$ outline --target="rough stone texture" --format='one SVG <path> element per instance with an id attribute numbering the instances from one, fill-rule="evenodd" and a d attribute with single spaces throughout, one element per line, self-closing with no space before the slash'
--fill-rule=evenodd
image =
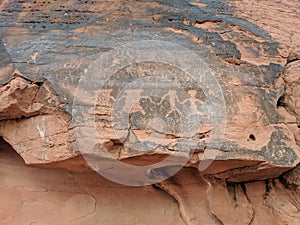
<path id="1" fill-rule="evenodd" d="M 286 64 L 285 63 L 286 69 L 282 77 L 285 84 L 285 93 L 280 100 L 279 108 L 279 112 L 284 122 L 294 134 L 297 143 L 299 144 L 299 101 L 300 103 L 299 95 L 300 63 L 299 65 L 300 53 L 300 44 L 299 40 L 300 36 L 299 25 L 299 20 L 297 16 L 300 12 L 299 1 L 283 1 L 274 5 L 272 1 L 247 1 L 247 5 L 244 1 L 235 1 L 236 15 L 241 16 L 254 23 L 258 26 L 269 32 L 276 42 L 281 43 L 279 51 L 281 56 L 287 59 Z"/>
<path id="2" fill-rule="evenodd" d="M 4 224 L 47 224 L 51 223 L 62 224 L 258 224 L 298 224 L 300 220 L 299 185 L 300 102 L 299 25 L 299 4 L 297 0 L 276 2 L 268 0 L 258 1 L 200 1 L 190 2 L 185 0 L 171 1 L 102 1 L 60 0 L 40 1 L 0 0 L 0 134 L 24 160 L 26 164 L 68 170 L 66 171 L 26 167 L 7 147 L 1 147 L 1 161 L 0 165 L 1 187 L 0 222 Z M 73 94 L 83 91 L 77 88 L 81 77 L 90 71 L 89 65 L 110 50 L 129 41 L 154 40 L 174 42 L 188 48 L 197 53 L 212 70 L 222 89 L 226 107 L 226 134 L 216 144 L 207 142 L 213 133 L 210 123 L 204 119 L 201 129 L 195 125 L 194 137 L 185 137 L 178 128 L 178 115 L 167 102 L 172 95 L 168 86 L 156 90 L 163 93 L 160 99 L 148 98 L 146 89 L 144 97 L 131 108 L 129 129 L 121 123 L 116 136 L 112 117 L 114 103 L 120 96 L 129 98 L 121 90 L 134 79 L 152 76 L 166 76 L 170 73 L 176 74 L 174 83 L 184 83 L 183 88 L 189 95 L 176 94 L 179 105 L 185 105 L 187 97 L 192 97 L 198 109 L 209 101 L 207 94 L 193 85 L 184 72 L 164 64 L 137 63 L 121 70 L 103 87 L 95 104 L 96 124 L 101 141 L 114 158 L 135 165 L 154 163 L 175 152 L 184 153 L 187 148 L 195 149 L 186 166 L 175 161 L 169 161 L 162 167 L 150 172 L 149 177 L 165 175 L 177 166 L 184 166 L 180 172 L 170 179 L 146 188 L 129 188 L 109 183 L 93 174 L 80 154 L 74 135 L 76 124 L 72 123 Z M 149 146 L 158 145 L 154 150 L 145 154 L 137 149 L 133 150 L 123 143 L 135 144 L 149 136 L 149 124 L 155 115 L 168 120 L 167 130 L 155 130 L 166 135 L 162 143 L 153 141 Z M 198 169 L 199 163 L 211 160 L 208 150 L 216 152 L 216 158 L 208 168 L 200 173 Z M 103 155 L 103 164 L 107 169 L 111 166 L 109 160 Z M 76 105 L 89 106 L 88 98 Z M 122 212 L 122 216 L 107 213 L 114 210 Z M 136 216 L 147 211 L 146 219 Z M 97 145 L 90 148 L 92 154 Z M 8 205 L 7 210 L 1 205 Z M 217 95 L 212 91 L 211 96 Z"/>
<path id="3" fill-rule="evenodd" d="M 70 119 L 69 115 L 59 109 L 59 103 L 57 96 L 54 95 L 48 86 L 44 83 L 36 84 L 29 81 L 16 75 L 14 79 L 6 85 L 0 88 L 1 98 L 1 109 L 0 136 L 4 137 L 7 141 L 13 145 L 15 150 L 19 153 L 27 164 L 36 164 L 57 161 L 71 158 L 77 155 L 75 141 L 73 133 L 69 127 Z"/>
<path id="4" fill-rule="evenodd" d="M 226 183 L 220 180 L 203 181 L 196 170 L 187 169 L 182 171 L 172 178 L 157 185 L 174 197 L 178 201 L 181 214 L 187 224 L 278 224 L 297 224 L 299 221 L 299 194 L 297 189 L 288 189 L 277 179 L 273 179 L 262 182 L 238 183 Z"/>
<path id="5" fill-rule="evenodd" d="M 0 218 L 0 224 L 6 225 L 11 224 L 83 224 L 172 224 L 176 225 L 191 224 L 297 224 L 299 220 L 299 191 L 298 186 L 300 182 L 298 169 L 286 174 L 278 179 L 272 179 L 247 183 L 227 183 L 221 180 L 203 180 L 197 169 L 185 168 L 173 177 L 161 183 L 151 186 L 134 188 L 120 185 L 110 182 L 93 172 L 76 172 L 28 167 L 7 143 L 1 140 L 0 165 L 0 201 L 1 205 Z"/>

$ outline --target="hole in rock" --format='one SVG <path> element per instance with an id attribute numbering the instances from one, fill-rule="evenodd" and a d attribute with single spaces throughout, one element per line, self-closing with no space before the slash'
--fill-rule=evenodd
<path id="1" fill-rule="evenodd" d="M 285 107 L 284 98 L 286 97 L 284 95 L 280 97 L 277 102 L 277 108 L 280 106 Z"/>
<path id="2" fill-rule="evenodd" d="M 249 136 L 249 141 L 256 141 L 256 139 L 255 135 L 251 134 Z"/>
<path id="3" fill-rule="evenodd" d="M 10 144 L 3 139 L 4 138 L 0 136 L 0 165 L 1 163 L 8 164 L 16 164 L 23 165 L 25 164 L 23 159 L 22 158 L 13 148 Z"/>

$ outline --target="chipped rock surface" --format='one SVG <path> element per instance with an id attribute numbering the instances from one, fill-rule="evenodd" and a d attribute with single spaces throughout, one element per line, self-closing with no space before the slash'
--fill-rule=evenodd
<path id="1" fill-rule="evenodd" d="M 40 1 L 2 0 L 0 4 L 0 146 L 0 224 L 229 224 L 298 224 L 300 220 L 299 180 L 300 144 L 300 63 L 299 1 L 237 1 L 229 0 L 205 1 L 170 1 L 158 0 L 148 1 L 58 0 Z M 91 170 L 113 172 L 119 176 L 127 176 L 132 184 L 139 186 L 141 172 L 146 180 L 160 180 L 147 187 L 122 186 L 106 180 Z M 115 161 L 138 167 L 154 164 L 153 169 L 124 171 Z M 171 177 L 166 180 L 158 177 Z"/>

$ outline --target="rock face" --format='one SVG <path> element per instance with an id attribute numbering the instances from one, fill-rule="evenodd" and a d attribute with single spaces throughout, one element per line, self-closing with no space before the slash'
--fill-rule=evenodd
<path id="1" fill-rule="evenodd" d="M 0 177 L 1 181 L 0 214 L 1 224 L 200 224 L 298 224 L 300 220 L 299 174 L 300 150 L 300 93 L 298 88 L 300 79 L 299 48 L 300 33 L 296 28 L 300 23 L 298 18 L 299 4 L 296 0 L 275 3 L 271 1 L 171 1 L 62 1 L 4 1 L 0 2 L 0 133 L 1 138 Z M 101 178 L 94 170 L 109 180 Z"/>

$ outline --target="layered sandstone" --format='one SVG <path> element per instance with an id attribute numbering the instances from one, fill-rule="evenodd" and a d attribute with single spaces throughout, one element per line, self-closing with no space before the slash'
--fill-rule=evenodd
<path id="1" fill-rule="evenodd" d="M 1 1 L 0 11 L 0 124 L 1 148 L 0 173 L 1 177 L 0 222 L 6 224 L 229 224 L 298 224 L 300 220 L 299 177 L 300 137 L 299 46 L 300 34 L 296 28 L 300 23 L 296 16 L 299 9 L 297 1 L 276 2 L 268 1 L 163 1 L 24 1 Z M 204 71 L 199 85 L 189 76 L 198 66 Z M 131 168 L 144 166 L 144 170 L 124 170 L 116 161 L 123 162 Z M 117 185 L 103 178 L 92 170 L 121 183 Z M 114 72 L 110 77 L 105 77 L 110 70 Z M 122 183 L 141 187 L 121 186 Z"/>

